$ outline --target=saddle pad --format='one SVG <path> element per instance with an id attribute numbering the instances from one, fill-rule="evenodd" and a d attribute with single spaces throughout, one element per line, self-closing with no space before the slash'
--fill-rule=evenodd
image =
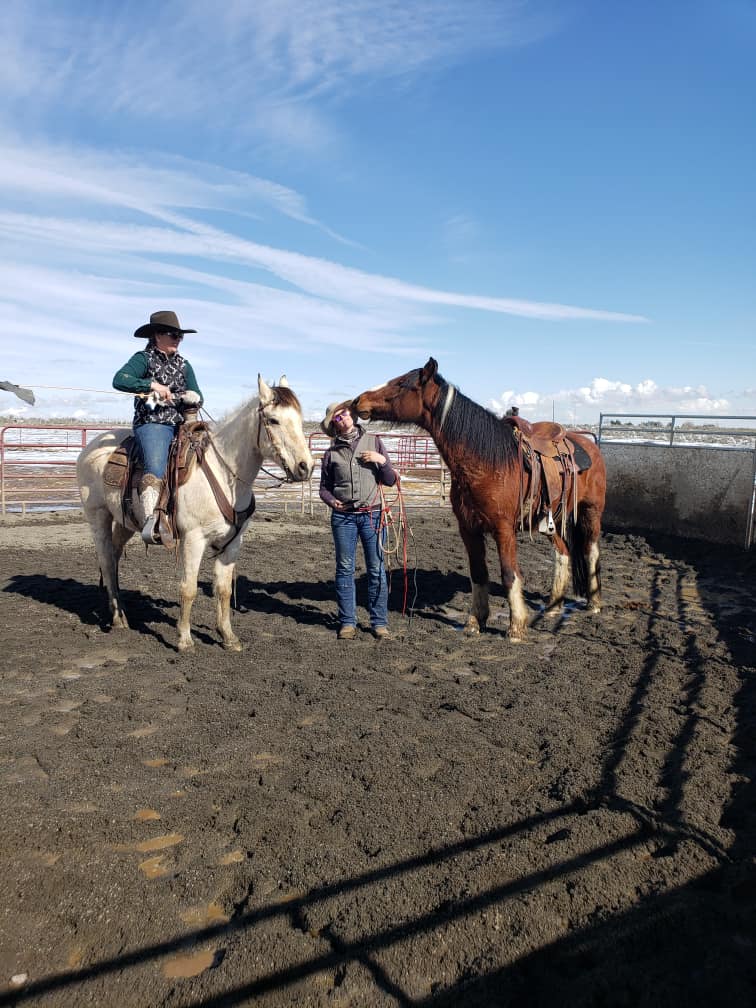
<path id="1" fill-rule="evenodd" d="M 120 446 L 112 452 L 106 464 L 103 475 L 104 484 L 112 486 L 123 487 L 128 476 L 130 461 L 130 456 L 134 440 L 133 436 L 129 435 Z"/>
<path id="2" fill-rule="evenodd" d="M 592 464 L 592 460 L 586 451 L 582 446 L 571 440 L 570 441 L 573 450 L 575 463 L 579 471 L 584 471 L 590 468 Z"/>

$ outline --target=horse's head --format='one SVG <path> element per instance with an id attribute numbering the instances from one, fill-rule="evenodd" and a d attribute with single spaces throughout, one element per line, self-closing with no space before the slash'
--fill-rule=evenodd
<path id="1" fill-rule="evenodd" d="M 290 388 L 286 376 L 281 376 L 277 385 L 270 386 L 258 375 L 259 410 L 261 427 L 266 435 L 258 439 L 263 455 L 280 465 L 291 480 L 298 482 L 308 479 L 314 464 L 303 429 L 302 411 L 298 398 Z"/>
<path id="2" fill-rule="evenodd" d="M 444 381 L 438 373 L 437 361 L 431 357 L 423 368 L 418 368 L 398 377 L 392 379 L 383 385 L 368 390 L 360 394 L 353 402 L 360 418 L 393 421 L 403 423 L 413 423 L 427 428 L 432 408 L 438 398 L 440 385 Z"/>

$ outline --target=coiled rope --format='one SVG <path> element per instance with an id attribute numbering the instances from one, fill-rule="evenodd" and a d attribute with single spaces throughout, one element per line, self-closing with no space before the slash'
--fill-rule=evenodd
<path id="1" fill-rule="evenodd" d="M 359 510 L 372 516 L 377 510 L 378 514 L 377 525 L 373 526 L 381 545 L 384 531 L 386 535 L 386 544 L 381 546 L 388 578 L 390 591 L 392 571 L 396 568 L 402 570 L 403 594 L 401 613 L 411 619 L 414 613 L 418 595 L 417 580 L 417 555 L 413 532 L 408 519 L 401 486 L 401 479 L 398 473 L 395 487 L 386 487 L 379 484 L 371 501 Z M 409 584 L 409 564 L 410 540 L 414 558 L 414 564 L 412 568 L 412 581 L 414 593 L 408 610 Z M 380 499 L 380 508 L 375 507 Z M 389 491 L 395 491 L 390 498 Z"/>

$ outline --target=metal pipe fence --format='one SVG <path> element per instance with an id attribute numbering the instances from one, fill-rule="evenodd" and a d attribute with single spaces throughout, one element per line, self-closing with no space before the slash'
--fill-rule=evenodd
<path id="1" fill-rule="evenodd" d="M 80 451 L 97 435 L 114 426 L 35 426 L 17 424 L 0 427 L 0 514 L 77 508 L 80 504 L 75 472 L 76 460 Z M 392 432 L 380 433 L 393 463 L 400 472 L 405 505 L 410 508 L 447 505 L 450 481 L 449 474 L 429 436 Z M 257 505 L 259 510 L 282 510 L 288 513 L 315 514 L 317 509 L 326 507 L 319 499 L 320 463 L 331 440 L 318 432 L 309 435 L 309 445 L 316 463 L 309 480 L 302 484 L 286 483 L 283 471 L 273 463 L 266 463 L 255 483 Z"/>
<path id="2" fill-rule="evenodd" d="M 756 450 L 756 416 L 720 415 L 600 413 L 598 436 L 599 444 L 610 441 L 635 442 L 673 447 L 677 446 L 709 448 L 723 448 L 748 451 Z"/>

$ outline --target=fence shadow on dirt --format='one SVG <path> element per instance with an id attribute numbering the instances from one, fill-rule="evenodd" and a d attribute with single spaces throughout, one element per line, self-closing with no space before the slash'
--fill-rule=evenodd
<path id="1" fill-rule="evenodd" d="M 377 989 L 404 1008 L 480 1008 L 645 1006 L 662 1005 L 710 1006 L 752 1004 L 756 995 L 756 772 L 756 680 L 753 644 L 740 621 L 719 607 L 715 594 L 707 601 L 721 638 L 742 670 L 739 689 L 731 698 L 736 720 L 731 768 L 740 780 L 719 821 L 735 835 L 726 850 L 716 837 L 686 822 L 682 805 L 686 782 L 686 757 L 691 747 L 701 692 L 711 671 L 696 643 L 695 629 L 685 630 L 685 664 L 688 674 L 680 689 L 685 713 L 669 743 L 661 773 L 662 795 L 654 806 L 643 807 L 622 797 L 621 764 L 649 709 L 651 688 L 657 668 L 657 594 L 654 586 L 647 628 L 648 658 L 633 686 L 589 793 L 559 807 L 330 885 L 318 886 L 295 900 L 268 904 L 240 914 L 227 923 L 194 930 L 181 937 L 31 983 L 21 991 L 0 995 L 0 1005 L 21 1004 L 55 991 L 68 990 L 72 999 L 85 994 L 87 982 L 210 940 L 220 943 L 251 933 L 257 924 L 276 919 L 299 931 L 308 931 L 308 911 L 325 900 L 369 898 L 371 886 L 460 857 L 551 823 L 556 831 L 597 808 L 630 814 L 635 825 L 625 835 L 569 859 L 555 859 L 548 867 L 465 898 L 449 899 L 436 908 L 355 941 L 344 939 L 331 924 L 318 934 L 330 947 L 297 964 L 260 975 L 234 988 L 185 1004 L 185 1008 L 218 1008 L 244 1005 L 267 992 L 286 990 L 301 980 L 357 961 L 369 972 Z M 672 857 L 681 840 L 696 844 L 717 866 L 681 887 L 644 895 L 632 909 L 616 914 L 599 914 L 586 925 L 502 968 L 487 970 L 484 963 L 456 983 L 421 998 L 410 996 L 381 964 L 380 953 L 398 943 L 441 928 L 598 863 L 606 863 L 620 853 L 651 843 L 654 858 Z M 663 541 L 665 555 L 688 566 L 704 579 L 710 576 L 709 554 Z M 280 584 L 275 605 L 299 612 L 313 584 Z M 32 577 L 12 588 L 48 602 L 60 587 Z M 756 590 L 753 558 L 733 554 L 733 577 L 741 576 Z M 467 579 L 437 577 L 439 599 L 451 599 Z M 256 582 L 244 581 L 243 596 L 258 607 L 271 601 Z"/>

